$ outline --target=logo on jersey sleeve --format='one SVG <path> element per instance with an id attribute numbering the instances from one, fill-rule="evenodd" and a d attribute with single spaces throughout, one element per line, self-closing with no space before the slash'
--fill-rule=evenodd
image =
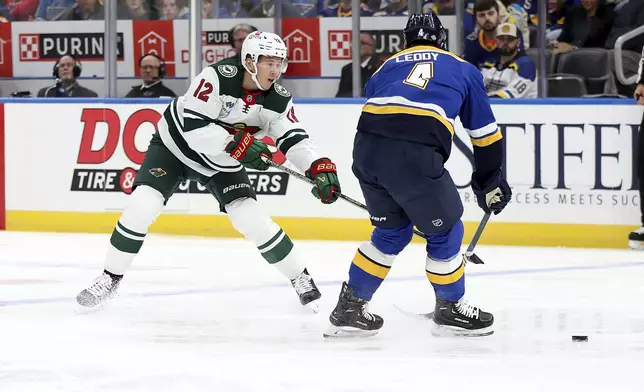
<path id="1" fill-rule="evenodd" d="M 218 65 L 218 70 L 221 75 L 225 77 L 230 78 L 234 77 L 238 72 L 238 71 L 237 67 L 230 65 Z"/>
<path id="2" fill-rule="evenodd" d="M 275 91 L 280 95 L 284 97 L 290 97 L 291 95 L 291 93 L 285 88 L 279 84 L 275 82 L 274 87 Z"/>

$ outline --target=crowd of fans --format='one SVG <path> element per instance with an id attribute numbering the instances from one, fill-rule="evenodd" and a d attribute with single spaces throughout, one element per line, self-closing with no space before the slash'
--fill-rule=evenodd
<path id="1" fill-rule="evenodd" d="M 533 48 L 537 46 L 538 2 L 533 0 L 465 0 L 464 43 L 463 58 L 481 69 L 490 96 L 513 98 L 536 96 L 537 75 Z M 557 73 L 553 57 L 587 48 L 613 49 L 617 38 L 629 31 L 644 24 L 644 0 L 543 0 L 547 7 L 547 46 L 549 51 L 548 74 Z M 0 18 L 4 21 L 40 21 L 99 20 L 104 18 L 106 0 L 0 0 Z M 117 0 L 118 18 L 130 20 L 160 20 L 189 19 L 189 0 Z M 213 4 L 213 0 L 203 0 L 202 18 L 250 18 L 273 17 L 275 13 L 275 0 L 220 0 Z M 282 17 L 348 17 L 352 15 L 351 0 L 283 0 L 282 5 Z M 402 16 L 408 14 L 408 0 L 362 0 L 360 4 L 360 16 Z M 363 86 L 382 60 L 376 53 L 373 38 L 364 33 L 361 37 L 361 61 Z M 440 15 L 455 15 L 454 0 L 422 0 L 423 12 L 431 10 Z M 350 63 L 342 72 L 338 96 L 349 96 L 352 76 Z M 644 44 L 644 34 L 624 43 L 624 49 L 638 56 Z M 614 91 L 628 95 L 635 86 L 622 86 L 613 79 Z M 508 87 L 508 83 L 518 86 L 521 91 Z"/>
<path id="2" fill-rule="evenodd" d="M 547 7 L 547 71 L 548 85 L 553 84 L 551 96 L 618 95 L 631 96 L 636 85 L 623 86 L 616 80 L 610 56 L 618 37 L 644 24 L 644 0 L 545 0 Z M 514 98 L 537 98 L 537 68 L 535 62 L 537 55 L 537 1 L 527 2 L 516 0 L 477 0 L 467 3 L 464 24 L 464 43 L 463 58 L 481 70 L 488 93 L 491 97 Z M 378 66 L 373 64 L 373 48 L 361 37 L 361 60 L 363 85 Z M 624 43 L 625 54 L 638 59 L 644 43 L 644 34 Z M 351 77 L 349 64 L 343 71 L 337 97 L 350 96 Z M 438 14 L 453 13 L 453 0 L 444 0 L 429 5 Z M 582 61 L 562 61 L 561 66 L 557 66 L 557 58 L 567 53 L 578 53 L 594 51 L 590 57 L 581 57 Z M 633 75 L 637 70 L 636 66 L 629 71 Z M 588 82 L 592 78 L 594 83 Z"/>

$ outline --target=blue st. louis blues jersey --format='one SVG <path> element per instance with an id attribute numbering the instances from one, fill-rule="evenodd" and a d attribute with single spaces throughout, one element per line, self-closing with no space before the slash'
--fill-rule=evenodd
<path id="1" fill-rule="evenodd" d="M 415 46 L 393 55 L 380 67 L 368 82 L 365 89 L 366 101 L 358 125 L 358 131 L 377 134 L 386 138 L 401 139 L 436 147 L 443 155 L 445 162 L 450 156 L 455 120 L 458 116 L 475 147 L 485 147 L 493 144 L 502 138 L 488 100 L 481 73 L 477 68 L 454 54 L 431 46 Z"/>

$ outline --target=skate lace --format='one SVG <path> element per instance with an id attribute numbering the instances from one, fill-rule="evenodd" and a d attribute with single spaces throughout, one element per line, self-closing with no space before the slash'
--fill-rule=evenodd
<path id="1" fill-rule="evenodd" d="M 297 277 L 293 280 L 293 283 L 296 291 L 300 294 L 313 290 L 312 279 L 309 275 L 303 272 Z"/>
<path id="2" fill-rule="evenodd" d="M 465 302 L 458 302 L 455 306 L 457 311 L 461 314 L 469 318 L 473 318 L 478 319 L 479 317 L 479 309 Z"/>
<path id="3" fill-rule="evenodd" d="M 362 306 L 361 313 L 362 316 L 370 321 L 372 321 L 375 319 L 373 315 L 373 314 L 370 313 L 368 309 L 368 303 L 366 303 Z"/>
<path id="4" fill-rule="evenodd" d="M 113 283 L 111 278 L 107 274 L 103 274 L 97 278 L 92 286 L 87 289 L 92 294 L 97 297 L 101 297 L 109 293 L 109 292 L 112 287 Z"/>

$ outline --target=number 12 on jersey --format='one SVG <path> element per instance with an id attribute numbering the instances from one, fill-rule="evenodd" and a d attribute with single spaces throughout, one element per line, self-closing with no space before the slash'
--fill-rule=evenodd
<path id="1" fill-rule="evenodd" d="M 209 82 L 202 78 L 197 88 L 193 94 L 193 96 L 199 99 L 204 102 L 208 102 L 209 98 L 209 93 L 210 95 L 213 91 L 213 85 Z"/>
<path id="2" fill-rule="evenodd" d="M 416 87 L 420 89 L 425 89 L 429 81 L 433 76 L 434 70 L 434 62 L 428 62 L 424 63 L 416 63 L 408 75 L 402 83 Z"/>

